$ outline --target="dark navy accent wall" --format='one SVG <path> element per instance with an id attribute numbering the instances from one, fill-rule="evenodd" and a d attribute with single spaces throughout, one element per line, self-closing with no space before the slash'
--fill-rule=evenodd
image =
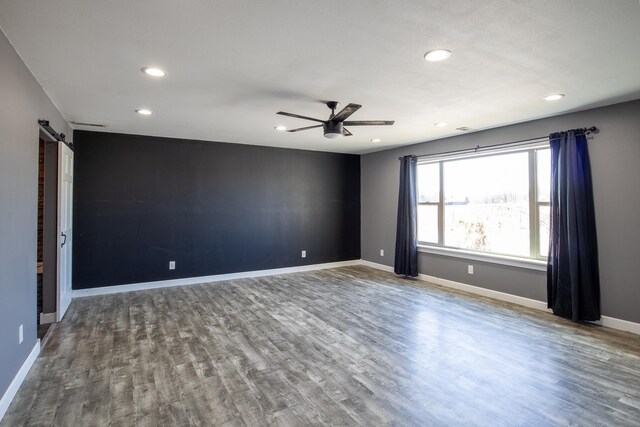
<path id="1" fill-rule="evenodd" d="M 257 146 L 96 132 L 74 131 L 75 145 L 73 287 L 79 289 L 332 262 L 360 259 L 360 156 Z M 169 261 L 176 261 L 176 270 L 169 270 Z M 307 250 L 307 258 L 301 258 L 301 250 Z"/>

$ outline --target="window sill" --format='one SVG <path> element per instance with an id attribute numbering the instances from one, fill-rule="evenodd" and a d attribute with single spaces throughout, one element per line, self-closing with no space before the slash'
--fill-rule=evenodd
<path id="1" fill-rule="evenodd" d="M 418 245 L 418 251 L 420 252 L 445 256 L 459 258 L 503 265 L 539 271 L 547 271 L 547 263 L 546 261 L 513 257 L 501 255 L 488 254 L 449 248 L 428 246 L 424 245 Z"/>

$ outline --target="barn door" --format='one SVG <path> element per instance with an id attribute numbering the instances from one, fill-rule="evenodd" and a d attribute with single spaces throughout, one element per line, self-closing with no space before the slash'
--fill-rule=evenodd
<path id="1" fill-rule="evenodd" d="M 61 321 L 72 299 L 72 271 L 71 267 L 72 255 L 72 209 L 73 187 L 73 152 L 64 142 L 58 141 L 58 218 L 57 227 L 58 235 L 57 240 L 58 245 L 57 291 L 57 321 Z"/>

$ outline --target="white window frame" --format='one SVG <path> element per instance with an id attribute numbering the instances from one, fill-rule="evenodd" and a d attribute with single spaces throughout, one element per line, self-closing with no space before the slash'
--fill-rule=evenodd
<path id="1" fill-rule="evenodd" d="M 447 155 L 437 155 L 418 158 L 418 165 L 439 163 L 439 202 L 421 202 L 417 199 L 417 206 L 423 205 L 438 206 L 438 243 L 418 241 L 418 250 L 422 252 L 445 256 L 474 260 L 542 271 L 546 270 L 547 260 L 546 256 L 540 256 L 539 211 L 542 206 L 549 206 L 550 202 L 540 202 L 538 197 L 537 178 L 537 150 L 550 149 L 548 138 L 525 144 L 486 150 L 474 150 L 470 152 Z M 523 257 L 463 248 L 444 246 L 444 211 L 445 207 L 444 198 L 444 163 L 461 159 L 476 158 L 523 152 L 528 153 L 529 179 L 529 257 Z"/>

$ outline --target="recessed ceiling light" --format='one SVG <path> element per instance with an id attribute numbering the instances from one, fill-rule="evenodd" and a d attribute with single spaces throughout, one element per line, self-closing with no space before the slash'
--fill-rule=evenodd
<path id="1" fill-rule="evenodd" d="M 450 50 L 444 49 L 437 49 L 427 52 L 424 56 L 425 60 L 429 61 L 430 62 L 436 62 L 444 60 L 450 57 L 452 53 Z"/>
<path id="2" fill-rule="evenodd" d="M 564 94 L 551 94 L 553 95 L 549 95 L 544 98 L 547 101 L 555 101 L 559 100 L 565 96 Z"/>
<path id="3" fill-rule="evenodd" d="M 141 69 L 142 72 L 148 75 L 156 77 L 162 77 L 166 75 L 166 72 L 158 68 L 152 67 L 146 67 Z"/>
<path id="4" fill-rule="evenodd" d="M 279 125 L 274 127 L 275 130 L 280 131 L 282 132 L 287 130 L 287 127 L 282 125 Z"/>
<path id="5" fill-rule="evenodd" d="M 147 109 L 139 109 L 135 110 L 135 112 L 141 115 L 151 115 L 154 113 L 151 110 Z"/>
<path id="6" fill-rule="evenodd" d="M 447 126 L 447 123 L 445 122 L 438 122 L 433 124 L 435 125 L 433 126 L 439 127 L 443 127 Z"/>
<path id="7" fill-rule="evenodd" d="M 379 138 L 374 138 L 369 141 L 376 143 L 382 142 L 381 141 L 381 139 Z"/>

